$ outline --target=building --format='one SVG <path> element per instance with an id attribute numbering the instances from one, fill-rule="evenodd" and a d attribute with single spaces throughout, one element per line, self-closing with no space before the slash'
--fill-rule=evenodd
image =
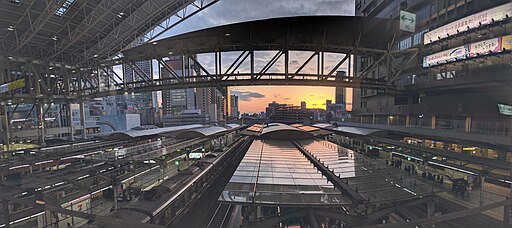
<path id="1" fill-rule="evenodd" d="M 235 95 L 230 95 L 230 118 L 233 119 L 238 119 L 240 115 L 239 108 L 239 97 Z"/>
<path id="2" fill-rule="evenodd" d="M 369 89 L 354 89 L 352 121 L 362 126 L 369 125 L 373 128 L 393 128 L 407 133 L 412 131 L 432 137 L 436 137 L 444 132 L 457 132 L 449 134 L 457 140 L 477 141 L 481 143 L 506 146 L 511 146 L 510 136 L 512 132 L 512 116 L 499 111 L 500 105 L 511 106 L 510 87 L 496 81 L 510 82 L 511 63 L 512 58 L 509 51 L 512 47 L 510 12 L 512 12 L 512 3 L 506 0 L 486 1 L 431 1 L 425 0 L 411 1 L 401 0 L 391 1 L 369 0 L 357 0 L 356 5 L 356 16 L 399 19 L 401 11 L 413 13 L 416 19 L 411 31 L 401 31 L 398 27 L 390 30 L 390 34 L 396 34 L 395 42 L 392 46 L 394 50 L 418 51 L 417 55 L 403 64 L 403 70 L 395 71 L 383 61 L 377 64 L 371 64 L 378 60 L 370 57 L 358 57 L 356 70 L 359 77 L 383 79 L 391 79 L 393 84 L 403 86 L 405 92 L 392 95 Z M 494 155 L 481 155 L 485 157 L 505 159 L 507 152 L 500 151 Z"/>
<path id="3" fill-rule="evenodd" d="M 133 128 L 141 126 L 141 119 L 139 114 L 119 114 L 117 115 L 108 115 L 100 116 L 98 122 L 99 126 L 100 124 L 100 129 L 101 133 L 116 131 L 122 131 L 129 130 Z"/>
<path id="4" fill-rule="evenodd" d="M 187 110 L 192 110 L 196 108 L 196 96 L 195 91 L 192 87 L 188 89 L 182 89 L 166 90 L 162 91 L 162 102 L 163 114 L 164 116 L 171 115 L 179 115 L 182 111 Z M 169 56 L 170 59 L 165 62 L 170 68 L 174 70 L 179 77 L 186 77 L 190 74 L 193 75 L 193 73 L 188 73 L 194 71 L 182 70 L 195 67 L 193 64 L 194 63 L 184 62 L 181 56 Z M 170 79 L 163 83 L 172 83 L 176 82 L 176 79 L 172 79 L 173 77 L 165 68 L 161 68 L 161 79 Z"/>
<path id="5" fill-rule="evenodd" d="M 336 87 L 335 90 L 335 103 L 338 104 L 346 104 L 346 92 L 347 88 L 343 87 Z M 338 71 L 336 74 L 336 80 L 343 80 L 343 77 L 346 77 L 347 75 L 346 71 Z"/>
<path id="6" fill-rule="evenodd" d="M 306 110 L 306 102 L 305 101 L 301 101 L 301 102 L 300 106 L 301 110 Z"/>
<path id="7" fill-rule="evenodd" d="M 176 115 L 167 115 L 163 117 L 163 127 L 176 126 L 194 124 L 201 124 L 206 125 L 210 124 L 209 114 L 203 114 L 202 115 L 201 110 L 193 109 L 195 110 L 183 110 L 180 114 Z"/>

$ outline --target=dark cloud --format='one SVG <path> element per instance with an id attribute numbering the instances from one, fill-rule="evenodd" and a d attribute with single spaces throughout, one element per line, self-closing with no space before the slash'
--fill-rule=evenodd
<path id="1" fill-rule="evenodd" d="M 264 98 L 265 96 L 265 95 L 260 93 L 247 91 L 231 90 L 231 93 L 240 97 L 238 98 L 243 101 L 252 101 L 253 98 L 256 99 Z"/>

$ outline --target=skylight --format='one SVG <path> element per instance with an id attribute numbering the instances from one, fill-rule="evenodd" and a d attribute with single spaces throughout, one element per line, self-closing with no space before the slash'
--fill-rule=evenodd
<path id="1" fill-rule="evenodd" d="M 54 14 L 61 17 L 66 13 L 71 6 L 76 0 L 66 0 L 60 8 L 56 10 Z"/>

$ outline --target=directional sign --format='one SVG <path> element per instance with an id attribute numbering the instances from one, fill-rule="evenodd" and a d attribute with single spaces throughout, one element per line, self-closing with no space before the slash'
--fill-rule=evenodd
<path id="1" fill-rule="evenodd" d="M 498 104 L 498 106 L 500 114 L 505 115 L 512 116 L 512 106 L 503 104 Z"/>
<path id="2" fill-rule="evenodd" d="M 400 11 L 400 18 L 399 16 L 400 24 L 400 30 L 411 32 L 415 32 L 416 22 L 416 15 L 412 13 L 405 11 Z"/>

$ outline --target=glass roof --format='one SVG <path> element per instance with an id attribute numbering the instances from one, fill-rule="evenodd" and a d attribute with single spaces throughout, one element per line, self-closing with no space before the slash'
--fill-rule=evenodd
<path id="1" fill-rule="evenodd" d="M 254 140 L 246 154 L 220 196 L 219 201 L 230 203 L 243 203 L 290 206 L 331 206 L 352 204 L 351 198 L 334 187 L 289 140 L 266 140 Z M 325 167 L 331 170 L 366 200 L 372 202 L 385 202 L 403 199 L 418 198 L 432 193 L 432 186 L 424 183 L 399 169 L 388 166 L 382 161 L 367 157 L 327 141 L 313 140 L 298 140 L 299 144 L 323 163 Z"/>
<path id="2" fill-rule="evenodd" d="M 302 205 L 307 204 L 341 204 L 350 202 L 349 199 L 342 196 L 340 191 L 336 190 L 332 184 L 312 165 L 290 141 L 280 140 L 255 140 L 252 144 L 219 198 L 220 201 L 247 203 L 272 204 Z"/>

